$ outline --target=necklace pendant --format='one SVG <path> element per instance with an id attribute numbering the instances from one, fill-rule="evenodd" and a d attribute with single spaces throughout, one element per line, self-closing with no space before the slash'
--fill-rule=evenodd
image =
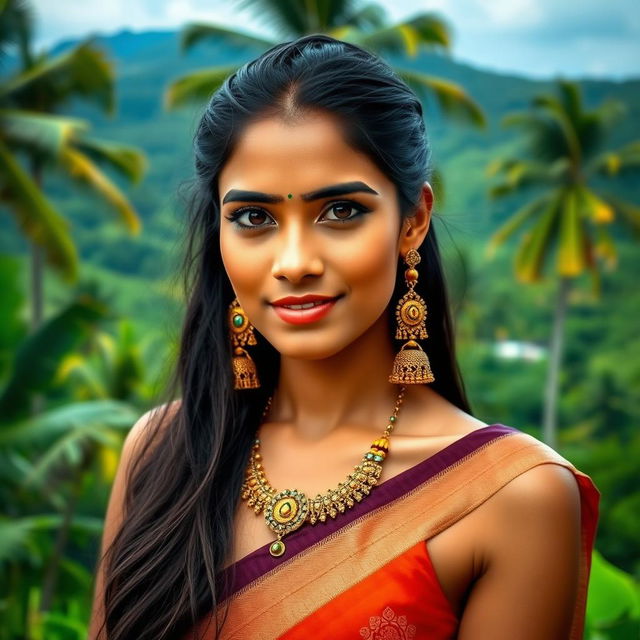
<path id="1" fill-rule="evenodd" d="M 288 489 L 277 493 L 272 496 L 264 511 L 264 517 L 268 527 L 278 535 L 278 540 L 271 545 L 269 550 L 272 556 L 279 557 L 284 553 L 286 547 L 281 538 L 285 535 L 294 531 L 301 527 L 306 520 L 309 508 L 307 498 L 305 494 L 294 489 Z"/>

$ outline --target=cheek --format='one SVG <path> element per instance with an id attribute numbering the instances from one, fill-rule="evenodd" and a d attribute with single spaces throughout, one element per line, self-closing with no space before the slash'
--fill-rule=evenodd
<path id="1" fill-rule="evenodd" d="M 386 306 L 395 284 L 397 258 L 394 231 L 393 227 L 381 219 L 381 224 L 370 225 L 359 237 L 351 242 L 335 247 L 339 254 L 335 256 L 335 264 L 338 265 L 350 294 L 362 304 L 378 306 L 382 309 Z"/>
<path id="2" fill-rule="evenodd" d="M 254 296 L 259 296 L 260 274 L 264 271 L 256 267 L 254 256 L 249 261 L 246 247 L 231 229 L 222 229 L 220 235 L 220 251 L 225 270 L 233 288 L 248 314 L 250 310 L 246 305 L 251 302 Z"/>

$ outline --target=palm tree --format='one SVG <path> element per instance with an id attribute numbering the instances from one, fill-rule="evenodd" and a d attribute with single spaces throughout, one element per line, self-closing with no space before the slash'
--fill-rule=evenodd
<path id="1" fill-rule="evenodd" d="M 0 600 L 4 602 L 1 615 L 0 637 L 58 637 L 37 630 L 69 616 L 72 625 L 84 624 L 85 616 L 82 609 L 74 614 L 71 608 L 54 606 L 65 600 L 69 586 L 60 575 L 73 561 L 66 549 L 77 542 L 75 535 L 95 537 L 100 534 L 103 524 L 100 518 L 89 516 L 85 510 L 87 484 L 94 493 L 99 486 L 111 486 L 124 437 L 139 415 L 141 407 L 127 400 L 105 397 L 87 397 L 79 402 L 73 400 L 74 390 L 63 384 L 60 373 L 70 358 L 79 357 L 100 332 L 101 326 L 112 314 L 104 301 L 85 287 L 66 307 L 49 318 L 35 331 L 28 335 L 25 328 L 19 332 L 26 337 L 11 351 L 11 371 L 3 371 L 0 386 L 0 523 L 0 565 L 5 579 L 0 587 Z M 20 318 L 23 300 L 14 281 L 17 271 L 0 262 L 0 276 L 5 286 L 0 289 L 0 304 L 5 318 Z M 53 405 L 35 416 L 29 416 L 30 400 L 36 394 L 47 395 Z M 92 577 L 79 564 L 71 569 L 89 584 Z M 129 371 L 124 363 L 119 369 L 125 377 Z M 76 637 L 86 637 L 86 629 Z"/>
<path id="2" fill-rule="evenodd" d="M 421 47 L 446 52 L 451 44 L 448 26 L 441 18 L 429 13 L 419 13 L 410 19 L 394 24 L 390 23 L 383 8 L 375 4 L 363 4 L 355 0 L 308 0 L 304 2 L 275 0 L 241 0 L 239 8 L 250 7 L 274 27 L 278 38 L 263 37 L 220 25 L 199 23 L 188 25 L 182 33 L 181 46 L 185 51 L 204 39 L 221 39 L 243 46 L 256 46 L 265 50 L 284 40 L 294 39 L 307 34 L 322 33 L 353 43 L 382 55 L 393 54 L 415 56 Z M 395 67 L 396 72 L 420 95 L 432 95 L 444 111 L 479 126 L 485 126 L 485 117 L 480 107 L 460 86 L 450 81 L 414 70 Z M 220 86 L 226 77 L 240 66 L 235 65 L 202 69 L 179 78 L 171 84 L 165 95 L 165 104 L 169 109 L 190 102 L 201 102 Z"/>
<path id="3" fill-rule="evenodd" d="M 96 162 L 107 164 L 133 183 L 139 181 L 144 173 L 146 163 L 144 155 L 134 147 L 93 139 L 86 136 L 89 125 L 86 121 L 57 115 L 61 106 L 78 97 L 92 101 L 109 114 L 114 110 L 114 86 L 113 69 L 100 50 L 90 42 L 83 42 L 66 52 L 53 57 L 45 55 L 34 56 L 30 47 L 31 17 L 23 2 L 8 0 L 0 16 L 0 38 L 12 36 L 18 45 L 21 67 L 13 76 L 0 81 L 0 201 L 6 202 L 32 246 L 32 325 L 34 329 L 41 323 L 43 300 L 42 285 L 44 260 L 72 281 L 77 276 L 77 253 L 64 218 L 41 191 L 43 171 L 52 166 L 77 182 L 88 186 L 115 210 L 129 231 L 137 233 L 142 225 L 133 207 L 117 185 L 100 169 Z M 23 157 L 28 160 L 28 171 L 24 166 Z"/>
<path id="4" fill-rule="evenodd" d="M 513 194 L 527 194 L 529 200 L 493 234 L 486 252 L 491 256 L 498 245 L 529 223 L 515 256 L 515 275 L 520 282 L 531 283 L 541 280 L 545 263 L 552 251 L 556 253 L 555 272 L 559 280 L 550 346 L 547 382 L 544 398 L 543 438 L 551 446 L 556 446 L 556 409 L 566 310 L 573 280 L 588 271 L 592 279 L 594 297 L 599 297 L 601 290 L 599 258 L 611 269 L 616 266 L 617 256 L 615 242 L 609 231 L 610 225 L 617 222 L 626 223 L 636 239 L 640 236 L 640 209 L 602 190 L 603 179 L 640 166 L 640 141 L 633 141 L 616 150 L 604 149 L 605 133 L 624 111 L 622 103 L 610 100 L 593 109 L 585 109 L 578 83 L 559 79 L 555 95 L 547 94 L 535 96 L 528 111 L 509 114 L 503 120 L 504 125 L 523 127 L 530 136 L 529 157 L 498 160 L 489 166 L 488 175 L 500 175 L 501 181 L 490 189 L 490 196 L 497 198 Z"/>

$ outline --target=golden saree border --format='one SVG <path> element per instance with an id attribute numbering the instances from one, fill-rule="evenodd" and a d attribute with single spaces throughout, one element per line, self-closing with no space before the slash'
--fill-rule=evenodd
<path id="1" fill-rule="evenodd" d="M 583 636 L 584 618 L 592 551 L 598 516 L 599 492 L 589 477 L 547 445 L 532 436 L 512 428 L 481 444 L 410 490 L 376 509 L 371 510 L 347 525 L 322 538 L 284 563 L 265 573 L 234 593 L 225 604 L 229 605 L 222 633 L 222 639 L 275 639 L 334 598 L 395 558 L 420 541 L 425 541 L 447 528 L 476 508 L 514 478 L 538 464 L 554 463 L 572 470 L 580 489 L 582 530 L 579 575 L 579 592 L 573 612 L 570 640 L 580 640 Z"/>

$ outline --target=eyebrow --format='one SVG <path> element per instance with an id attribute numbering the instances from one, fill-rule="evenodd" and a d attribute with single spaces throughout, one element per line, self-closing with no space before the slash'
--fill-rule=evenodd
<path id="1" fill-rule="evenodd" d="M 353 181 L 324 187 L 300 195 L 304 201 L 311 201 L 327 197 L 331 197 L 358 192 L 370 193 L 376 195 L 380 194 L 363 182 L 359 181 Z M 238 201 L 245 202 L 278 203 L 284 200 L 283 196 L 255 191 L 232 189 L 224 196 L 222 203 Z"/>

